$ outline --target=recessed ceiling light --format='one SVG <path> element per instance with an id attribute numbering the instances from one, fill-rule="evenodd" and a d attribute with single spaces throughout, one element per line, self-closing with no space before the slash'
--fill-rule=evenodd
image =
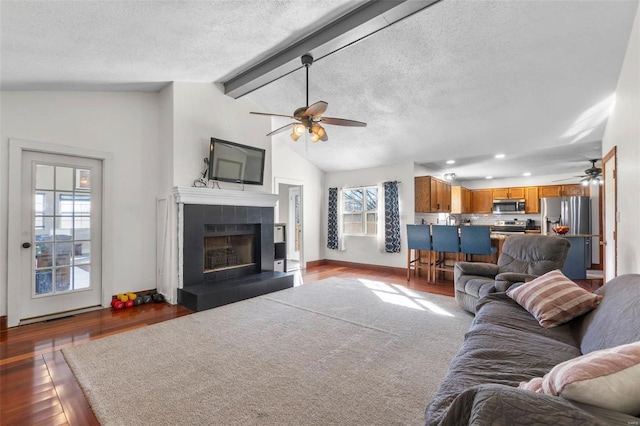
<path id="1" fill-rule="evenodd" d="M 455 162 L 455 160 L 450 160 L 446 161 L 446 164 L 454 164 Z"/>
<path id="2" fill-rule="evenodd" d="M 495 157 L 496 159 L 500 159 L 505 158 L 505 154 L 496 154 Z"/>
<path id="3" fill-rule="evenodd" d="M 523 173 L 523 176 L 531 176 L 531 173 L 530 172 L 527 172 Z"/>
<path id="4" fill-rule="evenodd" d="M 486 176 L 486 179 L 491 179 L 494 177 L 492 176 Z"/>

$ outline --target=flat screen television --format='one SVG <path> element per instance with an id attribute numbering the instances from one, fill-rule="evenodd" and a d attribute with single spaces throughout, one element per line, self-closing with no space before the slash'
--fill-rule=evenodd
<path id="1" fill-rule="evenodd" d="M 212 137 L 210 143 L 209 166 L 209 174 L 208 179 L 212 180 L 257 185 L 263 185 L 265 154 L 265 150 L 219 139 Z"/>

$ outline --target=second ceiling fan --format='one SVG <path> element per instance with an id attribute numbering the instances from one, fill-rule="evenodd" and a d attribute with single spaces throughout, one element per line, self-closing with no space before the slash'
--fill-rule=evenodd
<path id="1" fill-rule="evenodd" d="M 268 137 L 291 129 L 291 138 L 296 142 L 306 130 L 310 133 L 310 138 L 313 142 L 329 140 L 327 134 L 321 124 L 357 127 L 366 127 L 366 123 L 358 121 L 339 118 L 322 117 L 322 115 L 328 107 L 328 103 L 324 101 L 319 101 L 309 106 L 309 68 L 313 62 L 313 57 L 307 54 L 302 56 L 301 60 L 303 65 L 306 69 L 306 106 L 297 108 L 292 115 L 255 112 L 251 112 L 251 114 L 291 118 L 298 121 L 281 127 L 267 134 Z"/>

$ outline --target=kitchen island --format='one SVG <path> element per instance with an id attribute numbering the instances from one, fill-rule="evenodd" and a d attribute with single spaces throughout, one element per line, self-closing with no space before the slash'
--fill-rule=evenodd
<path id="1" fill-rule="evenodd" d="M 598 237 L 598 235 L 588 234 L 566 234 L 557 236 L 567 239 L 571 245 L 562 271 L 564 275 L 571 279 L 586 279 L 587 271 L 591 266 L 591 242 L 593 237 Z"/>

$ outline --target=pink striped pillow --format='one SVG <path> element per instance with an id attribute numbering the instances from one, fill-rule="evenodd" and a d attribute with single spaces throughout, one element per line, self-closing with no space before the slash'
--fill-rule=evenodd
<path id="1" fill-rule="evenodd" d="M 556 366 L 542 378 L 535 378 L 527 382 L 522 382 L 519 388 L 549 395 L 558 396 L 575 401 L 608 409 L 636 416 L 640 414 L 640 341 L 608 349 L 599 350 L 561 363 Z"/>
<path id="2" fill-rule="evenodd" d="M 507 295 L 524 308 L 536 318 L 542 327 L 549 328 L 562 324 L 595 308 L 600 303 L 601 297 L 585 290 L 564 276 L 560 270 L 553 270 L 529 282 L 507 291 Z"/>

